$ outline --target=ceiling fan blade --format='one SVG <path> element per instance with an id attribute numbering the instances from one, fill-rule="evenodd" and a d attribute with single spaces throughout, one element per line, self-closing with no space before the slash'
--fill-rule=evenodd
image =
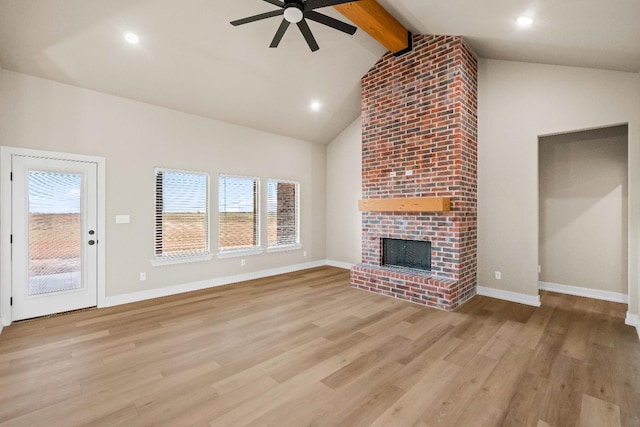
<path id="1" fill-rule="evenodd" d="M 312 52 L 319 50 L 319 47 L 307 23 L 305 19 L 304 19 L 297 23 L 300 30 L 308 44 Z"/>
<path id="2" fill-rule="evenodd" d="M 277 48 L 284 35 L 288 28 L 290 24 L 286 19 L 283 19 L 282 22 L 275 35 L 270 46 L 272 48 Z"/>
<path id="3" fill-rule="evenodd" d="M 284 3 L 282 1 L 276 0 L 262 0 L 269 3 L 283 8 L 284 7 Z"/>
<path id="4" fill-rule="evenodd" d="M 331 17 L 314 11 L 309 11 L 304 14 L 306 18 L 325 25 L 348 34 L 353 35 L 357 30 L 357 28 L 353 26 Z"/>
<path id="5" fill-rule="evenodd" d="M 307 0 L 305 3 L 305 10 L 311 10 L 331 6 L 359 1 L 360 0 Z"/>
<path id="6" fill-rule="evenodd" d="M 284 9 L 268 12 L 253 16 L 237 20 L 231 22 L 232 25 L 236 26 L 245 24 L 276 16 L 283 15 L 284 13 Z"/>

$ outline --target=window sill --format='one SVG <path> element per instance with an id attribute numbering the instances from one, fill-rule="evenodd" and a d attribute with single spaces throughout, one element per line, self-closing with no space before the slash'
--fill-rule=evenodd
<path id="1" fill-rule="evenodd" d="M 217 257 L 221 259 L 228 258 L 232 258 L 236 257 L 247 256 L 258 255 L 263 253 L 263 249 L 257 248 L 253 248 L 251 249 L 244 249 L 234 250 L 222 251 L 217 254 Z"/>
<path id="2" fill-rule="evenodd" d="M 292 245 L 288 245 L 276 246 L 267 248 L 266 252 L 268 253 L 272 253 L 290 251 L 303 249 L 301 244 L 294 244 Z"/>
<path id="3" fill-rule="evenodd" d="M 156 258 L 151 260 L 151 265 L 155 267 L 159 266 L 190 263 L 197 262 L 208 261 L 213 259 L 213 254 L 209 254 L 205 255 L 188 257 L 177 257 L 173 258 L 169 257 L 163 258 Z"/>

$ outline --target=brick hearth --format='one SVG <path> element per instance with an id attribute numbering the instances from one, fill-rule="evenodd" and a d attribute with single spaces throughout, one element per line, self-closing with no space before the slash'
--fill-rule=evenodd
<path id="1" fill-rule="evenodd" d="M 385 213 L 363 212 L 363 245 L 362 262 L 351 270 L 351 284 L 355 287 L 451 311 L 476 293 L 477 187 L 477 58 L 460 37 L 414 35 L 414 51 L 400 57 L 388 53 L 362 78 L 362 165 L 363 199 L 381 199 L 403 197 L 451 197 L 450 212 Z M 432 272 L 428 273 L 393 269 L 381 265 L 382 238 L 432 241 Z"/>

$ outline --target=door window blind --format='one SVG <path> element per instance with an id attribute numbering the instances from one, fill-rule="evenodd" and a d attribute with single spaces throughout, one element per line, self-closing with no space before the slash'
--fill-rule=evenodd
<path id="1" fill-rule="evenodd" d="M 201 256 L 209 254 L 209 207 L 208 193 L 209 177 L 207 173 L 174 170 L 156 168 L 155 173 L 156 202 L 155 209 L 155 258 L 184 258 Z"/>

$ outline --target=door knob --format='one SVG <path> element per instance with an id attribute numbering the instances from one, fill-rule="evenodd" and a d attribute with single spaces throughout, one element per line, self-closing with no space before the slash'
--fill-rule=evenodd
<path id="1" fill-rule="evenodd" d="M 95 241 L 93 240 L 89 240 L 88 243 L 90 245 L 94 245 L 95 243 Z"/>

